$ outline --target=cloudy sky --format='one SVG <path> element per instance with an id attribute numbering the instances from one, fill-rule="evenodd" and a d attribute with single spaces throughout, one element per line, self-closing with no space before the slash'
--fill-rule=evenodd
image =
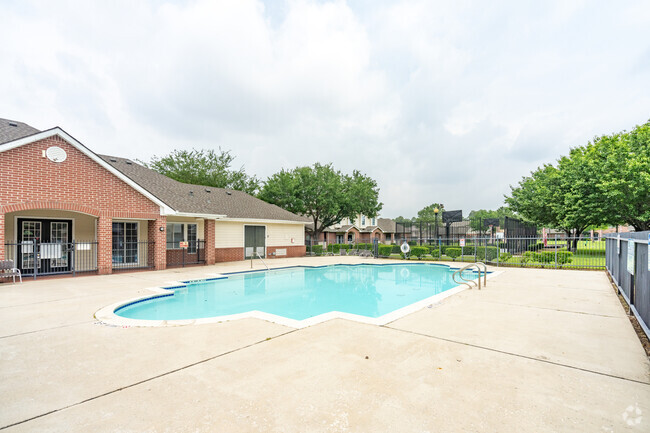
<path id="1" fill-rule="evenodd" d="M 447 209 L 499 208 L 510 185 L 543 163 L 552 162 L 575 146 L 585 144 L 594 136 L 629 129 L 650 119 L 650 3 L 646 1 L 377 1 L 258 1 L 254 0 L 140 1 L 1 1 L 0 6 L 0 117 L 23 121 L 43 130 L 58 125 L 96 152 L 146 160 L 178 148 L 219 148 L 230 150 L 248 173 L 264 178 L 284 168 L 329 161 L 342 171 L 360 170 L 379 181 L 384 217 L 411 216 L 431 202 L 443 202 Z"/>

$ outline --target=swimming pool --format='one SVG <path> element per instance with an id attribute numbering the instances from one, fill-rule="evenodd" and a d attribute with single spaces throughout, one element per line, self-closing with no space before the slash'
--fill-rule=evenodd
<path id="1" fill-rule="evenodd" d="M 225 278 L 187 282 L 182 286 L 170 288 L 171 293 L 164 294 L 128 303 L 115 309 L 115 315 L 128 319 L 154 321 L 177 321 L 223 317 L 231 318 L 252 312 L 288 319 L 292 324 L 317 317 L 330 318 L 332 313 L 374 319 L 389 316 L 394 312 L 426 300 L 431 301 L 435 297 L 459 285 L 452 280 L 453 269 L 445 265 L 421 264 L 386 264 L 334 265 L 319 267 L 294 267 L 267 271 L 247 272 L 229 275 Z M 476 278 L 477 274 L 466 270 L 462 275 L 468 278 Z"/>

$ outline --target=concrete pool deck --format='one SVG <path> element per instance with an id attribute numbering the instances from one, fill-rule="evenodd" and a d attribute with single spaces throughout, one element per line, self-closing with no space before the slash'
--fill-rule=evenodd
<path id="1" fill-rule="evenodd" d="M 147 289 L 175 281 L 249 269 L 251 262 L 235 262 L 203 267 L 85 277 L 37 280 L 21 284 L 0 283 L 0 429 L 7 431 L 96 432 L 258 432 L 434 432 L 496 431 L 503 432 L 610 432 L 650 430 L 650 363 L 604 272 L 505 268 L 482 290 L 467 290 L 381 327 L 338 319 L 298 329 L 256 319 L 188 326 L 154 328 L 106 326 L 97 322 L 92 315 L 107 304 L 152 293 Z M 352 256 L 269 260 L 271 266 L 373 262 Z"/>

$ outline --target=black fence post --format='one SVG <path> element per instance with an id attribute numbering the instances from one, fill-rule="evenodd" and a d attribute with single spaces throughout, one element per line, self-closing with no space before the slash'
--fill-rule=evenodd
<path id="1" fill-rule="evenodd" d="M 76 270 L 74 254 L 75 250 L 75 241 L 73 240 L 71 244 L 68 244 L 69 247 L 70 245 L 70 256 L 72 271 L 73 276 L 76 276 Z"/>
<path id="2" fill-rule="evenodd" d="M 36 280 L 38 271 L 38 263 L 40 259 L 40 255 L 38 252 L 39 249 L 38 244 L 38 238 L 34 238 L 33 242 L 32 240 L 33 249 L 32 253 L 33 257 L 33 265 L 34 269 L 33 274 L 33 279 Z"/>

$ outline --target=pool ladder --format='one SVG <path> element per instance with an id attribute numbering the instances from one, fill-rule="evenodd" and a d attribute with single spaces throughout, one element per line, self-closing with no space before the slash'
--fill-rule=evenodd
<path id="1" fill-rule="evenodd" d="M 465 284 L 471 289 L 473 288 L 472 284 L 480 290 L 481 288 L 481 267 L 482 265 L 483 277 L 483 285 L 487 286 L 486 276 L 487 272 L 487 266 L 482 262 L 474 262 L 476 263 L 471 263 L 456 271 L 454 273 L 452 276 L 453 281 L 458 284 Z M 478 283 L 474 280 L 469 280 L 462 276 L 462 272 L 471 268 L 475 266 L 478 271 Z M 461 281 L 456 280 L 456 275 L 458 275 Z"/>
<path id="2" fill-rule="evenodd" d="M 251 256 L 251 270 L 253 267 L 253 259 L 254 259 L 256 255 L 262 262 L 267 269 L 268 270 L 270 270 L 269 266 L 266 264 L 264 260 L 258 252 L 254 252 Z"/>

